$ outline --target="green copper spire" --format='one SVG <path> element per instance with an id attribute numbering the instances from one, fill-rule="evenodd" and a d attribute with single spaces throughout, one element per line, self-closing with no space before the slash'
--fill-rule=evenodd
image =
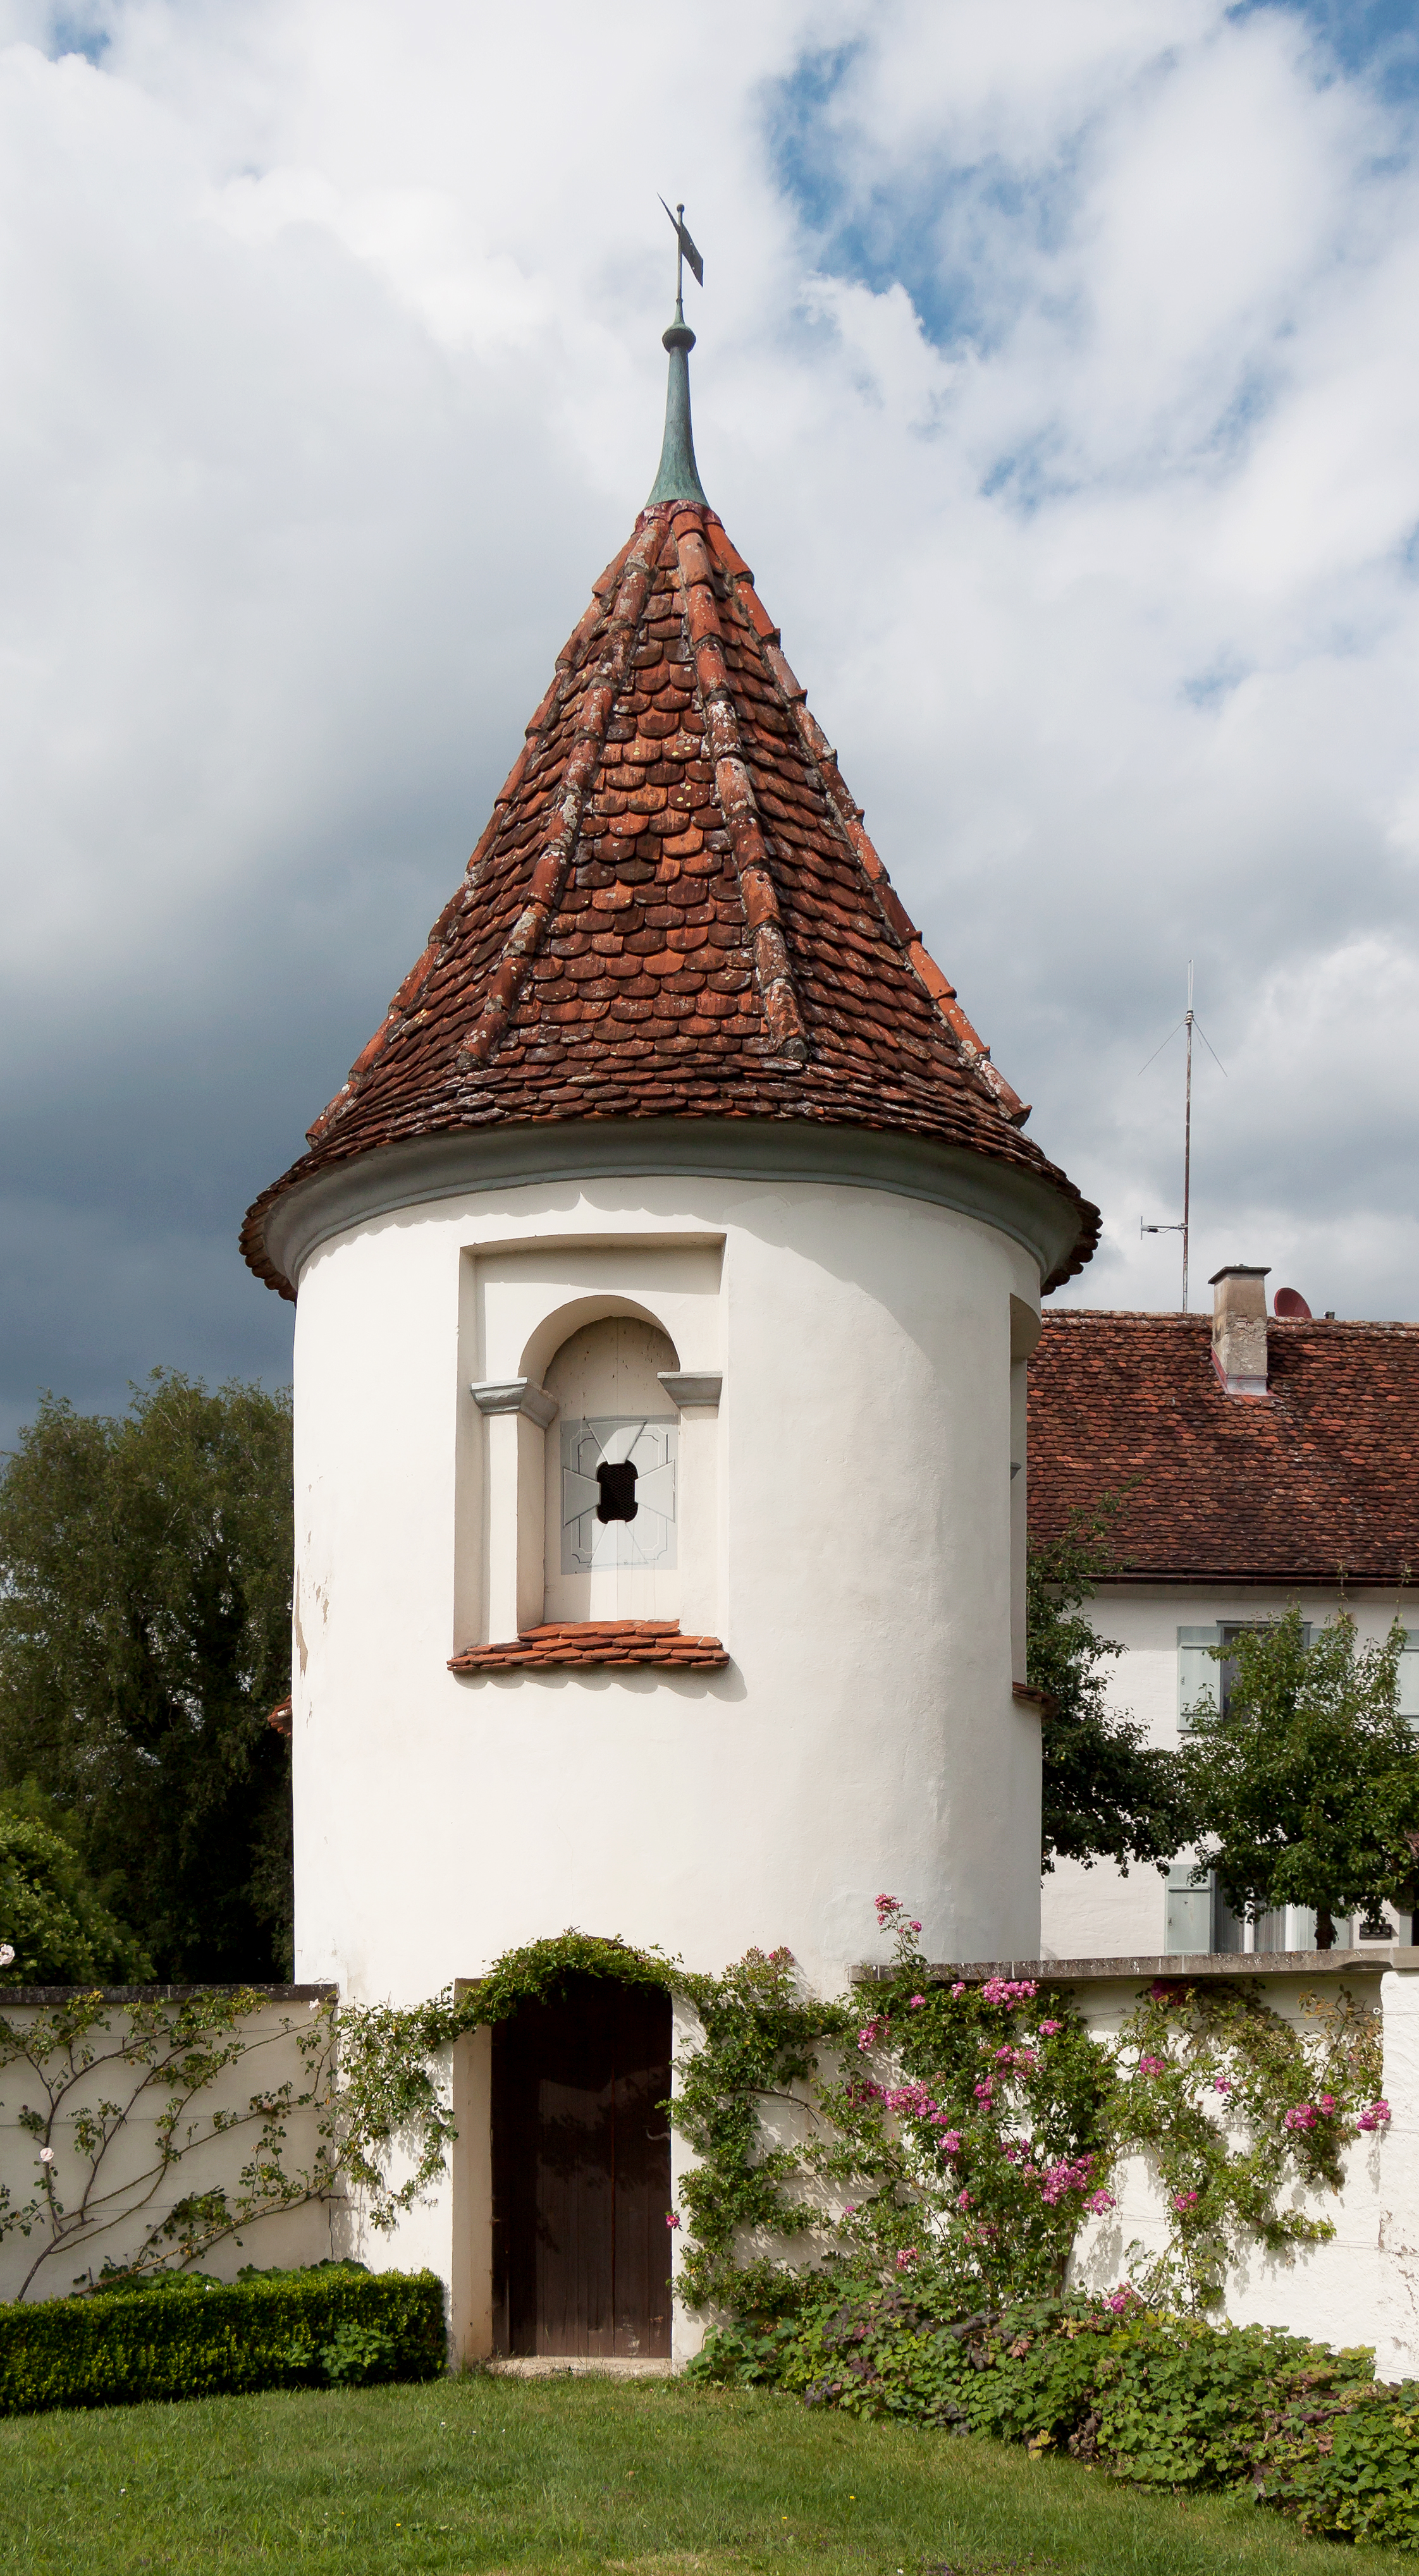
<path id="1" fill-rule="evenodd" d="M 698 474 L 693 443 L 688 357 L 697 337 L 685 321 L 683 310 L 683 262 L 687 256 L 698 279 L 703 280 L 703 262 L 683 223 L 683 204 L 671 219 L 678 238 L 675 318 L 662 335 L 662 344 L 670 356 L 663 446 L 658 472 L 645 507 L 668 501 L 687 501 L 709 506 Z"/>

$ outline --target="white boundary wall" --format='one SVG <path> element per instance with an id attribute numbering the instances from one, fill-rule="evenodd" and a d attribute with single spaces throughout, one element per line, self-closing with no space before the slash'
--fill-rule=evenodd
<path id="1" fill-rule="evenodd" d="M 241 2114 L 288 2083 L 297 2096 L 312 2082 L 294 2036 L 331 1990 L 308 1986 L 261 1989 L 263 2006 L 237 2026 L 246 2043 L 241 2055 L 189 2103 L 175 2143 L 192 2131 L 195 2143 L 158 2180 L 150 2198 L 142 2199 L 143 2179 L 158 2162 L 157 2122 L 170 2096 L 161 2080 L 148 2087 L 104 2153 L 90 2205 L 106 2226 L 53 2252 L 24 2287 L 49 2232 L 42 2217 L 27 2238 L 15 2228 L 0 2236 L 0 2300 L 65 2296 L 109 2266 L 130 2263 L 176 2203 L 191 2194 L 223 2186 L 234 2197 L 240 2172 L 261 2137 L 260 2117 L 213 2135 L 213 2114 Z M 200 2269 L 231 2279 L 243 2266 L 305 2265 L 345 2252 L 343 2203 L 314 2202 L 259 2218 L 203 2255 Z M 77 2208 L 92 2168 L 72 2145 L 75 2118 L 93 2112 L 99 2100 L 129 2099 L 142 2069 L 99 2062 L 68 2092 L 53 2131 L 55 2192 L 70 2212 Z M 0 2177 L 15 2207 L 29 2203 L 41 2182 L 38 2140 L 19 2122 L 22 2109 L 46 2107 L 32 2065 L 20 2059 L 0 2068 Z M 75 1998 L 74 1989 L 0 1989 L 0 2019 L 23 2031 Z M 93 2044 L 107 2052 L 130 2027 L 127 2006 L 140 2001 L 177 2003 L 186 1989 L 107 1989 L 103 2016 L 110 2030 L 93 2032 Z M 286 2118 L 283 2163 L 290 2175 L 314 2164 L 320 2141 L 315 2107 Z"/>
<path id="2" fill-rule="evenodd" d="M 1395 1946 L 1387 1952 L 1284 1954 L 1244 1959 L 1169 1955 L 1124 1959 L 992 1963 L 957 1971 L 973 1977 L 991 1973 L 1048 1978 L 1066 1986 L 1091 2035 L 1111 2040 L 1156 1977 L 1232 1980 L 1255 1972 L 1270 2008 L 1304 2030 L 1303 1996 L 1335 1982 L 1384 2013 L 1384 2091 L 1392 2121 L 1348 2148 L 1342 2192 L 1292 2190 L 1289 2206 L 1335 2225 L 1331 2241 L 1278 2258 L 1258 2249 L 1227 2278 L 1226 2314 L 1235 2323 L 1262 2323 L 1339 2346 L 1371 2345 L 1382 2379 L 1419 2377 L 1419 1948 Z M 1161 2254 L 1169 2238 L 1163 2193 L 1145 2157 L 1124 2163 L 1113 2181 L 1118 2206 L 1082 2231 L 1071 2266 L 1070 2285 L 1081 2290 L 1109 2290 L 1126 2276 L 1131 2242 Z"/>

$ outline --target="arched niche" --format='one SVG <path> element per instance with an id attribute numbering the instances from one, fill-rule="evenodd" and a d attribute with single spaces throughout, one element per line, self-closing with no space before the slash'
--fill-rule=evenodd
<path id="1" fill-rule="evenodd" d="M 546 1434 L 545 1620 L 676 1619 L 680 1609 L 680 1414 L 659 1379 L 679 1365 L 675 1346 L 657 1322 L 627 1301 L 616 1301 L 612 1311 L 584 1316 L 566 1334 L 567 1312 L 557 1319 L 565 1334 L 542 1371 L 542 1384 L 559 1409 Z"/>
<path id="2" fill-rule="evenodd" d="M 563 1302 L 537 1325 L 525 1344 L 518 1364 L 519 1372 L 535 1384 L 543 1383 L 554 1359 L 582 1328 L 609 1319 L 637 1320 L 656 1329 L 673 1349 L 673 1341 L 662 1316 L 652 1304 L 615 1292 L 592 1292 Z M 669 1368 L 679 1368 L 678 1354 L 662 1364 Z"/>

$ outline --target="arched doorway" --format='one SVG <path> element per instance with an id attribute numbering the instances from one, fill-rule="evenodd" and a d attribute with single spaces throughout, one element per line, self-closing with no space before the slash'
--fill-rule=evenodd
<path id="1" fill-rule="evenodd" d="M 526 2004 L 493 2031 L 492 2075 L 494 2347 L 499 2354 L 663 2358 L 670 2355 L 670 2139 L 665 2111 L 671 2076 L 671 2006 L 660 1989 L 574 1975 L 554 2000 Z"/>

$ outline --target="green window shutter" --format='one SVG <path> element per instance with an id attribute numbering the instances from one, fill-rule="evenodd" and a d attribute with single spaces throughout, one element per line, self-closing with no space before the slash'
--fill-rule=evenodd
<path id="1" fill-rule="evenodd" d="M 1174 1864 L 1168 1871 L 1166 1891 L 1165 1948 L 1168 1953 L 1210 1953 L 1213 1948 L 1213 1886 L 1210 1874 L 1199 1884 L 1193 1884 L 1190 1865 Z"/>
<path id="2" fill-rule="evenodd" d="M 1406 1630 L 1406 1644 L 1399 1657 L 1398 1711 L 1419 1728 L 1419 1630 Z"/>
<path id="3" fill-rule="evenodd" d="M 1189 1710 L 1207 1695 L 1216 1703 L 1218 1695 L 1219 1667 L 1208 1651 L 1218 1643 L 1220 1631 L 1217 1623 L 1207 1625 L 1179 1626 L 1177 1630 L 1178 1662 L 1178 1719 L 1180 1730 L 1187 1731 Z"/>

